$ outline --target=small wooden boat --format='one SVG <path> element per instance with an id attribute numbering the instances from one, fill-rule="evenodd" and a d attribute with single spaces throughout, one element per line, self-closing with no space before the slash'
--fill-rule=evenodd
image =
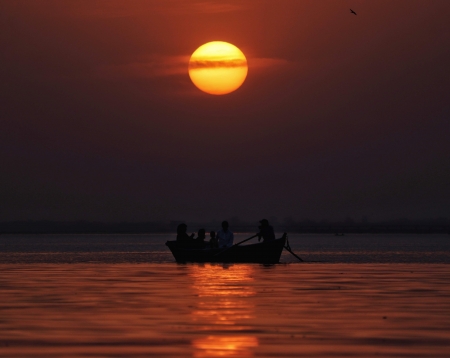
<path id="1" fill-rule="evenodd" d="M 232 263 L 253 263 L 272 264 L 279 263 L 280 257 L 286 241 L 286 234 L 283 237 L 275 240 L 246 245 L 236 245 L 226 249 L 222 248 L 187 248 L 178 246 L 176 241 L 167 241 L 166 244 L 168 246 L 177 262 L 209 262 Z"/>

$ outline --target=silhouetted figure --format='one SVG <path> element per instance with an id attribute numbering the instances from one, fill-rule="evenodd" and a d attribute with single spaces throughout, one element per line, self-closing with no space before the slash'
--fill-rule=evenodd
<path id="1" fill-rule="evenodd" d="M 211 231 L 210 234 L 210 247 L 212 248 L 216 248 L 220 247 L 218 245 L 218 239 L 217 239 L 215 231 Z"/>
<path id="2" fill-rule="evenodd" d="M 217 236 L 218 242 L 219 247 L 223 248 L 227 247 L 231 247 L 233 244 L 234 238 L 234 234 L 228 229 L 229 225 L 227 221 L 223 221 L 222 224 L 222 229 L 217 232 Z"/>
<path id="3" fill-rule="evenodd" d="M 267 219 L 262 219 L 260 222 L 261 226 L 259 226 L 260 231 L 258 234 L 258 239 L 260 242 L 261 238 L 265 241 L 270 241 L 275 240 L 275 235 L 273 227 L 269 225 L 269 223 Z"/>
<path id="4" fill-rule="evenodd" d="M 196 245 L 200 247 L 204 247 L 205 246 L 205 242 L 206 234 L 205 229 L 199 229 L 198 232 L 196 241 Z"/>
<path id="5" fill-rule="evenodd" d="M 350 8 L 350 12 L 355 15 L 357 15 L 356 12 L 351 9 Z"/>
<path id="6" fill-rule="evenodd" d="M 187 232 L 187 225 L 183 223 L 178 225 L 177 230 L 177 238 L 176 240 L 178 245 L 184 247 L 190 247 L 195 246 L 194 234 L 188 235 Z"/>

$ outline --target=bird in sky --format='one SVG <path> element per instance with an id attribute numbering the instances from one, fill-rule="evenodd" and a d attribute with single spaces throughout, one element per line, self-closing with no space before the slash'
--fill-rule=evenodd
<path id="1" fill-rule="evenodd" d="M 355 15 L 357 15 L 355 11 L 351 9 L 350 8 L 350 12 Z"/>

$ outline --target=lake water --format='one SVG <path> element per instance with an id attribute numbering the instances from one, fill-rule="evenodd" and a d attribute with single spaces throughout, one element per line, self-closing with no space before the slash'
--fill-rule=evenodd
<path id="1" fill-rule="evenodd" d="M 268 266 L 252 264 L 221 265 L 176 264 L 164 244 L 172 235 L 0 235 L 0 357 L 348 357 L 450 357 L 450 235 L 349 235 L 341 237 L 326 235 L 292 235 L 290 239 L 293 250 L 307 262 L 299 263 L 287 251 L 281 258 L 283 264 Z M 252 234 L 238 234 L 236 240 L 244 239 Z"/>

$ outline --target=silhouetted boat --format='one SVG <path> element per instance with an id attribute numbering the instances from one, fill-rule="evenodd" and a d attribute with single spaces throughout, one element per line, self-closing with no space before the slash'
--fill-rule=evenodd
<path id="1" fill-rule="evenodd" d="M 227 249 L 219 248 L 186 248 L 178 246 L 176 241 L 167 241 L 166 244 L 168 246 L 177 262 L 209 262 L 232 263 L 253 263 L 272 264 L 279 263 L 280 257 L 286 241 L 286 236 L 275 240 L 246 245 L 239 245 L 233 246 Z"/>

